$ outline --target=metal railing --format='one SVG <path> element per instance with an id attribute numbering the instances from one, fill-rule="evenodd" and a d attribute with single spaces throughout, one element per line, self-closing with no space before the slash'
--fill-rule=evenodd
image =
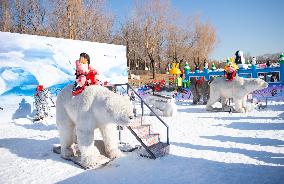
<path id="1" fill-rule="evenodd" d="M 115 84 L 116 88 L 118 86 L 120 86 L 127 92 L 128 95 L 129 93 L 129 89 L 131 89 L 140 100 L 141 102 L 142 114 L 142 118 L 144 115 L 144 103 L 147 108 L 148 106 L 148 108 L 161 123 L 166 127 L 167 131 L 167 143 L 169 146 L 169 126 L 157 115 L 154 111 L 142 98 L 128 83 L 124 84 Z M 121 86 L 125 85 L 127 86 L 127 89 L 125 89 Z"/>

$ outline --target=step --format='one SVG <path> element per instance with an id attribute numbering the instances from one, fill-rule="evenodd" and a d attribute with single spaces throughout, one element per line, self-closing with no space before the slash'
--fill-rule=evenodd
<path id="1" fill-rule="evenodd" d="M 131 127 L 139 137 L 145 137 L 151 133 L 150 126 L 151 125 L 143 125 L 139 126 Z"/>
<path id="2" fill-rule="evenodd" d="M 136 118 L 130 121 L 132 122 L 126 126 L 137 127 L 142 125 L 141 120 L 141 118 Z M 118 129 L 122 130 L 126 127 L 118 125 L 117 126 L 117 130 L 120 130 Z"/>
<path id="3" fill-rule="evenodd" d="M 131 122 L 128 126 L 134 127 L 139 126 L 141 126 L 143 121 L 143 119 L 141 122 L 141 118 L 136 118 L 132 120 L 131 121 Z"/>
<path id="4" fill-rule="evenodd" d="M 160 142 L 157 143 L 148 147 L 150 151 L 154 154 L 156 158 L 161 157 L 168 155 L 169 155 L 170 149 L 170 145 L 166 143 Z M 148 152 L 147 152 L 144 148 L 140 154 L 140 156 L 151 158 L 151 157 Z"/>
<path id="5" fill-rule="evenodd" d="M 149 134 L 149 135 L 142 137 L 140 137 L 144 144 L 149 147 L 150 146 L 158 143 L 159 141 L 160 143 L 160 139 L 159 134 Z"/>

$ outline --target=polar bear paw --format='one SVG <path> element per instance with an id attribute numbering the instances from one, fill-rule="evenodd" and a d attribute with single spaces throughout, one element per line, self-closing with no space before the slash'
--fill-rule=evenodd
<path id="1" fill-rule="evenodd" d="M 235 112 L 244 113 L 246 112 L 245 108 L 239 108 L 235 110 L 237 111 Z"/>
<path id="2" fill-rule="evenodd" d="M 213 109 L 213 107 L 207 105 L 206 108 L 207 111 L 212 111 Z"/>
<path id="3" fill-rule="evenodd" d="M 65 159 L 69 159 L 73 157 L 74 157 L 74 153 L 72 148 L 64 148 L 66 149 L 62 148 L 61 149 L 61 157 Z"/>
<path id="4" fill-rule="evenodd" d="M 84 158 L 81 157 L 80 165 L 85 168 L 88 169 L 96 168 L 100 166 L 109 162 L 110 160 L 110 159 L 102 155 L 100 155 L 95 157 L 91 156 L 88 156 Z"/>
<path id="5" fill-rule="evenodd" d="M 118 149 L 111 149 L 110 151 L 106 151 L 107 156 L 111 159 L 118 158 L 123 156 L 123 153 Z"/>

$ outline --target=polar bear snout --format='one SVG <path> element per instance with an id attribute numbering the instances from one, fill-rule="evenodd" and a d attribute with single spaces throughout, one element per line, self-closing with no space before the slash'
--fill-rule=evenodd
<path id="1" fill-rule="evenodd" d="M 259 85 L 261 89 L 267 88 L 269 84 L 263 80 L 261 78 L 259 84 Z"/>
<path id="2" fill-rule="evenodd" d="M 252 83 L 252 85 L 256 87 L 258 91 L 259 90 L 260 90 L 268 87 L 268 83 L 263 80 L 259 78 L 255 78 L 257 79 L 251 79 Z"/>
<path id="3" fill-rule="evenodd" d="M 269 84 L 266 82 L 264 82 L 262 86 L 263 88 L 267 88 Z"/>
<path id="4" fill-rule="evenodd" d="M 125 126 L 126 125 L 131 124 L 134 119 L 134 116 L 127 116 L 129 117 L 117 119 L 115 122 L 119 125 Z"/>

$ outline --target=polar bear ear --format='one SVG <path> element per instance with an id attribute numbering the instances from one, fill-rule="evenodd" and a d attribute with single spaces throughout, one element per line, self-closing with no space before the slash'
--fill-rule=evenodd
<path id="1" fill-rule="evenodd" d="M 251 80 L 249 85 L 254 86 L 259 86 L 260 81 L 257 79 L 253 79 Z"/>
<path id="2" fill-rule="evenodd" d="M 123 97 L 125 101 L 129 101 L 130 99 L 130 97 L 128 96 L 123 96 Z"/>
<path id="3" fill-rule="evenodd" d="M 244 83 L 246 83 L 244 78 L 240 77 L 238 79 L 239 86 L 240 84 L 242 86 L 246 84 Z"/>
<path id="4" fill-rule="evenodd" d="M 105 105 L 107 106 L 105 106 L 107 114 L 108 112 L 110 116 L 113 116 L 114 114 L 114 112 L 116 108 L 116 106 L 113 98 L 108 97 L 104 100 L 106 100 Z"/>

